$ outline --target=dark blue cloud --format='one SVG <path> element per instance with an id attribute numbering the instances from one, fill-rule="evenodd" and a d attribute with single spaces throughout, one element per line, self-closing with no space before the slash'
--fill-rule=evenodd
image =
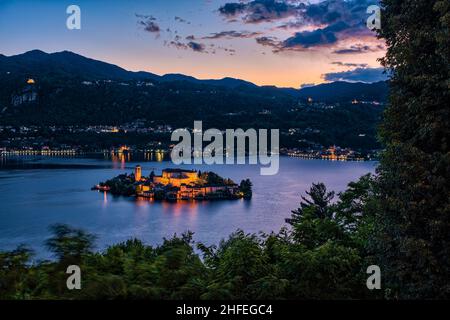
<path id="1" fill-rule="evenodd" d="M 251 24 L 263 22 L 271 22 L 276 20 L 298 15 L 298 10 L 306 6 L 303 4 L 293 4 L 293 2 L 288 0 L 254 0 L 254 1 L 234 3 L 228 3 L 219 8 L 219 13 L 229 19 L 233 19 L 240 15 L 242 16 L 242 20 L 246 23 L 251 23 Z"/>
<path id="2" fill-rule="evenodd" d="M 297 47 L 308 48 L 314 46 L 324 45 L 328 44 L 332 44 L 338 41 L 337 35 L 335 34 L 348 29 L 351 27 L 343 21 L 341 21 L 322 29 L 317 29 L 313 31 L 305 31 L 296 33 L 293 37 L 286 39 L 283 43 L 283 48 L 293 48 Z"/>
<path id="3" fill-rule="evenodd" d="M 229 38 L 227 39 L 236 38 L 251 38 L 257 36 L 261 34 L 260 32 L 240 31 L 235 31 L 231 30 L 233 31 L 224 31 L 216 33 L 214 33 L 209 36 L 203 37 L 203 39 L 212 39 Z"/>
<path id="4" fill-rule="evenodd" d="M 336 62 L 332 62 L 331 64 L 343 67 L 354 67 L 354 68 L 358 67 L 362 68 L 366 68 L 369 66 L 365 63 L 346 63 L 339 61 L 334 61 Z"/>
<path id="5" fill-rule="evenodd" d="M 366 10 L 369 5 L 378 4 L 380 0 L 326 0 L 316 3 L 305 3 L 294 0 L 254 0 L 228 3 L 219 8 L 219 13 L 229 19 L 239 19 L 244 23 L 275 22 L 273 21 L 283 20 L 283 24 L 277 27 L 281 29 L 297 29 L 307 26 L 317 26 L 315 30 L 298 32 L 291 37 L 275 45 L 278 47 L 277 51 L 290 50 L 300 50 L 312 47 L 326 45 L 331 45 L 343 40 L 351 38 L 358 38 L 374 34 L 365 26 L 365 22 L 368 17 Z M 267 46 L 267 42 L 263 42 L 258 42 Z M 288 17 L 290 21 L 285 21 Z"/>
<path id="6" fill-rule="evenodd" d="M 151 33 L 159 33 L 161 30 L 159 26 L 155 21 L 156 21 L 156 18 L 150 15 L 142 15 L 136 14 L 136 17 L 139 18 L 138 24 L 139 24 L 144 27 L 144 30 Z"/>
<path id="7" fill-rule="evenodd" d="M 225 5 L 219 8 L 219 12 L 223 15 L 230 17 L 230 16 L 234 16 L 236 15 L 244 12 L 247 6 L 246 4 L 242 3 L 226 3 Z"/>
<path id="8" fill-rule="evenodd" d="M 379 45 L 375 46 L 372 46 L 360 44 L 356 44 L 346 48 L 334 50 L 333 53 L 338 54 L 359 54 L 363 53 L 379 51 L 379 50 L 383 50 L 383 46 Z"/>
<path id="9" fill-rule="evenodd" d="M 373 82 L 384 81 L 388 79 L 388 75 L 384 73 L 384 68 L 357 68 L 355 69 L 341 72 L 327 73 L 323 75 L 324 80 L 331 81 L 338 81 L 359 82 L 365 82 L 369 83 Z"/>
<path id="10" fill-rule="evenodd" d="M 192 41 L 191 41 L 187 43 L 181 42 L 181 37 L 175 37 L 175 39 L 171 41 L 166 43 L 165 45 L 173 47 L 180 50 L 192 50 L 196 52 L 203 53 L 208 53 L 204 44 Z"/>
<path id="11" fill-rule="evenodd" d="M 330 23 L 334 22 L 343 15 L 337 10 L 341 10 L 341 8 L 335 8 L 331 9 L 330 6 L 331 1 L 326 1 L 316 4 L 312 4 L 307 7 L 304 13 L 304 16 L 315 22 Z M 335 10 L 337 11 L 330 11 Z"/>
<path id="12" fill-rule="evenodd" d="M 174 20 L 181 23 L 191 24 L 191 22 L 186 20 L 187 19 L 184 19 L 178 16 L 176 16 L 175 15 Z"/>
<path id="13" fill-rule="evenodd" d="M 194 51 L 199 52 L 204 52 L 205 50 L 205 45 L 203 45 L 203 44 L 192 41 L 187 43 L 187 46 Z"/>

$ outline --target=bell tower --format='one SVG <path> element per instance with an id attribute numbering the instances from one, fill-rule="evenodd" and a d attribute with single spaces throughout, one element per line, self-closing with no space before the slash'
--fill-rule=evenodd
<path id="1" fill-rule="evenodd" d="M 141 166 L 137 165 L 135 168 L 134 177 L 135 175 L 135 181 L 137 182 L 141 181 L 142 175 L 142 171 Z"/>

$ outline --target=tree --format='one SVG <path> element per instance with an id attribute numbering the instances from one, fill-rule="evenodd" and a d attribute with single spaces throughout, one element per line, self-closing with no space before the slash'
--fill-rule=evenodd
<path id="1" fill-rule="evenodd" d="M 45 242 L 48 249 L 53 252 L 58 259 L 62 262 L 79 262 L 84 255 L 91 253 L 93 248 L 96 237 L 93 235 L 89 234 L 84 231 L 79 229 L 75 229 L 63 224 L 56 224 L 49 227 L 53 234 L 54 235 Z"/>
<path id="2" fill-rule="evenodd" d="M 155 172 L 152 170 L 149 176 L 149 179 L 152 183 L 155 176 Z"/>
<path id="3" fill-rule="evenodd" d="M 330 203 L 334 197 L 335 193 L 333 191 L 327 192 L 326 186 L 322 183 L 313 184 L 313 183 L 309 191 L 305 191 L 308 197 L 301 196 L 302 201 L 300 203 L 300 207 L 297 209 L 292 211 L 292 219 L 287 220 L 291 225 L 294 224 L 300 220 L 304 213 L 304 210 L 308 208 L 313 208 L 314 215 L 318 218 L 331 218 L 332 212 L 330 209 Z"/>
<path id="4" fill-rule="evenodd" d="M 27 281 L 30 273 L 27 265 L 33 253 L 31 250 L 23 246 L 19 246 L 17 249 L 10 252 L 0 252 L 0 299 L 27 299 L 31 290 Z"/>
<path id="5" fill-rule="evenodd" d="M 205 246 L 200 244 L 199 248 L 205 253 L 205 260 L 207 265 L 209 265 L 213 272 L 212 284 L 208 289 L 204 296 L 206 298 L 228 298 L 240 299 L 251 298 L 249 290 L 254 292 L 256 288 L 249 289 L 251 285 L 268 275 L 270 268 L 267 262 L 267 257 L 264 253 L 260 240 L 257 236 L 246 234 L 240 230 L 230 235 L 228 240 L 221 242 L 218 248 Z"/>
<path id="6" fill-rule="evenodd" d="M 347 189 L 343 192 L 339 193 L 339 199 L 335 205 L 335 218 L 339 224 L 345 228 L 346 232 L 350 235 L 357 246 L 364 251 L 363 255 L 367 255 L 368 247 L 368 239 L 373 235 L 374 229 L 374 219 L 375 213 L 379 210 L 377 180 L 370 174 L 361 177 L 358 181 L 349 183 Z"/>
<path id="7" fill-rule="evenodd" d="M 243 194 L 244 199 L 251 199 L 252 197 L 252 187 L 253 185 L 249 178 L 244 180 L 242 180 L 239 187 L 240 190 Z"/>
<path id="8" fill-rule="evenodd" d="M 450 140 L 450 117 L 449 113 L 450 97 L 450 3 L 445 0 L 422 1 L 382 0 L 382 28 L 379 33 L 387 42 L 387 54 L 381 61 L 391 74 L 389 107 L 386 111 L 380 135 L 386 147 L 379 169 L 380 208 L 375 218 L 376 233 L 373 242 L 373 250 L 377 255 L 378 263 L 382 270 L 386 285 L 395 298 L 450 298 L 450 288 L 448 281 L 450 274 Z"/>

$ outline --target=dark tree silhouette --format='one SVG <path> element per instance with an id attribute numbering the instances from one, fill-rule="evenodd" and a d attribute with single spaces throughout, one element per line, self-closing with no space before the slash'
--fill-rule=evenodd
<path id="1" fill-rule="evenodd" d="M 450 298 L 449 278 L 450 274 L 450 137 L 450 33 L 450 1 L 394 0 L 382 0 L 382 26 L 380 36 L 386 40 L 388 49 L 382 64 L 391 72 L 389 105 L 381 131 L 381 137 L 386 146 L 379 170 L 381 208 L 378 212 L 375 225 L 378 231 L 373 250 L 377 253 L 378 261 L 383 271 L 385 283 L 394 298 Z"/>
<path id="2" fill-rule="evenodd" d="M 95 236 L 87 233 L 84 231 L 79 229 L 75 229 L 63 224 L 57 224 L 50 226 L 50 232 L 54 235 L 45 242 L 48 249 L 55 254 L 56 257 L 61 261 L 71 260 L 74 261 L 78 261 L 85 255 L 91 253 L 94 246 Z"/>
<path id="3" fill-rule="evenodd" d="M 332 212 L 330 209 L 330 204 L 335 195 L 334 191 L 328 192 L 326 186 L 322 183 L 318 183 L 312 185 L 309 191 L 305 191 L 308 197 L 301 196 L 300 208 L 292 211 L 292 219 L 288 220 L 291 225 L 299 221 L 304 213 L 304 210 L 308 208 L 312 208 L 314 213 L 316 217 L 321 219 L 328 218 L 332 218 Z"/>

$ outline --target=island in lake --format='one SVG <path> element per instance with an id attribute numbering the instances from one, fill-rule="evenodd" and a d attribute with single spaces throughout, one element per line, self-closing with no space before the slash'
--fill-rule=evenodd
<path id="1" fill-rule="evenodd" d="M 109 192 L 114 195 L 143 197 L 155 200 L 217 200 L 250 199 L 252 196 L 252 182 L 248 179 L 242 180 L 240 184 L 236 184 L 233 180 L 222 177 L 213 172 L 203 172 L 191 170 L 175 169 L 163 169 L 160 177 L 152 171 L 148 177 L 142 176 L 142 168 L 138 165 L 132 174 L 122 174 L 114 178 L 98 184 L 92 189 Z"/>

